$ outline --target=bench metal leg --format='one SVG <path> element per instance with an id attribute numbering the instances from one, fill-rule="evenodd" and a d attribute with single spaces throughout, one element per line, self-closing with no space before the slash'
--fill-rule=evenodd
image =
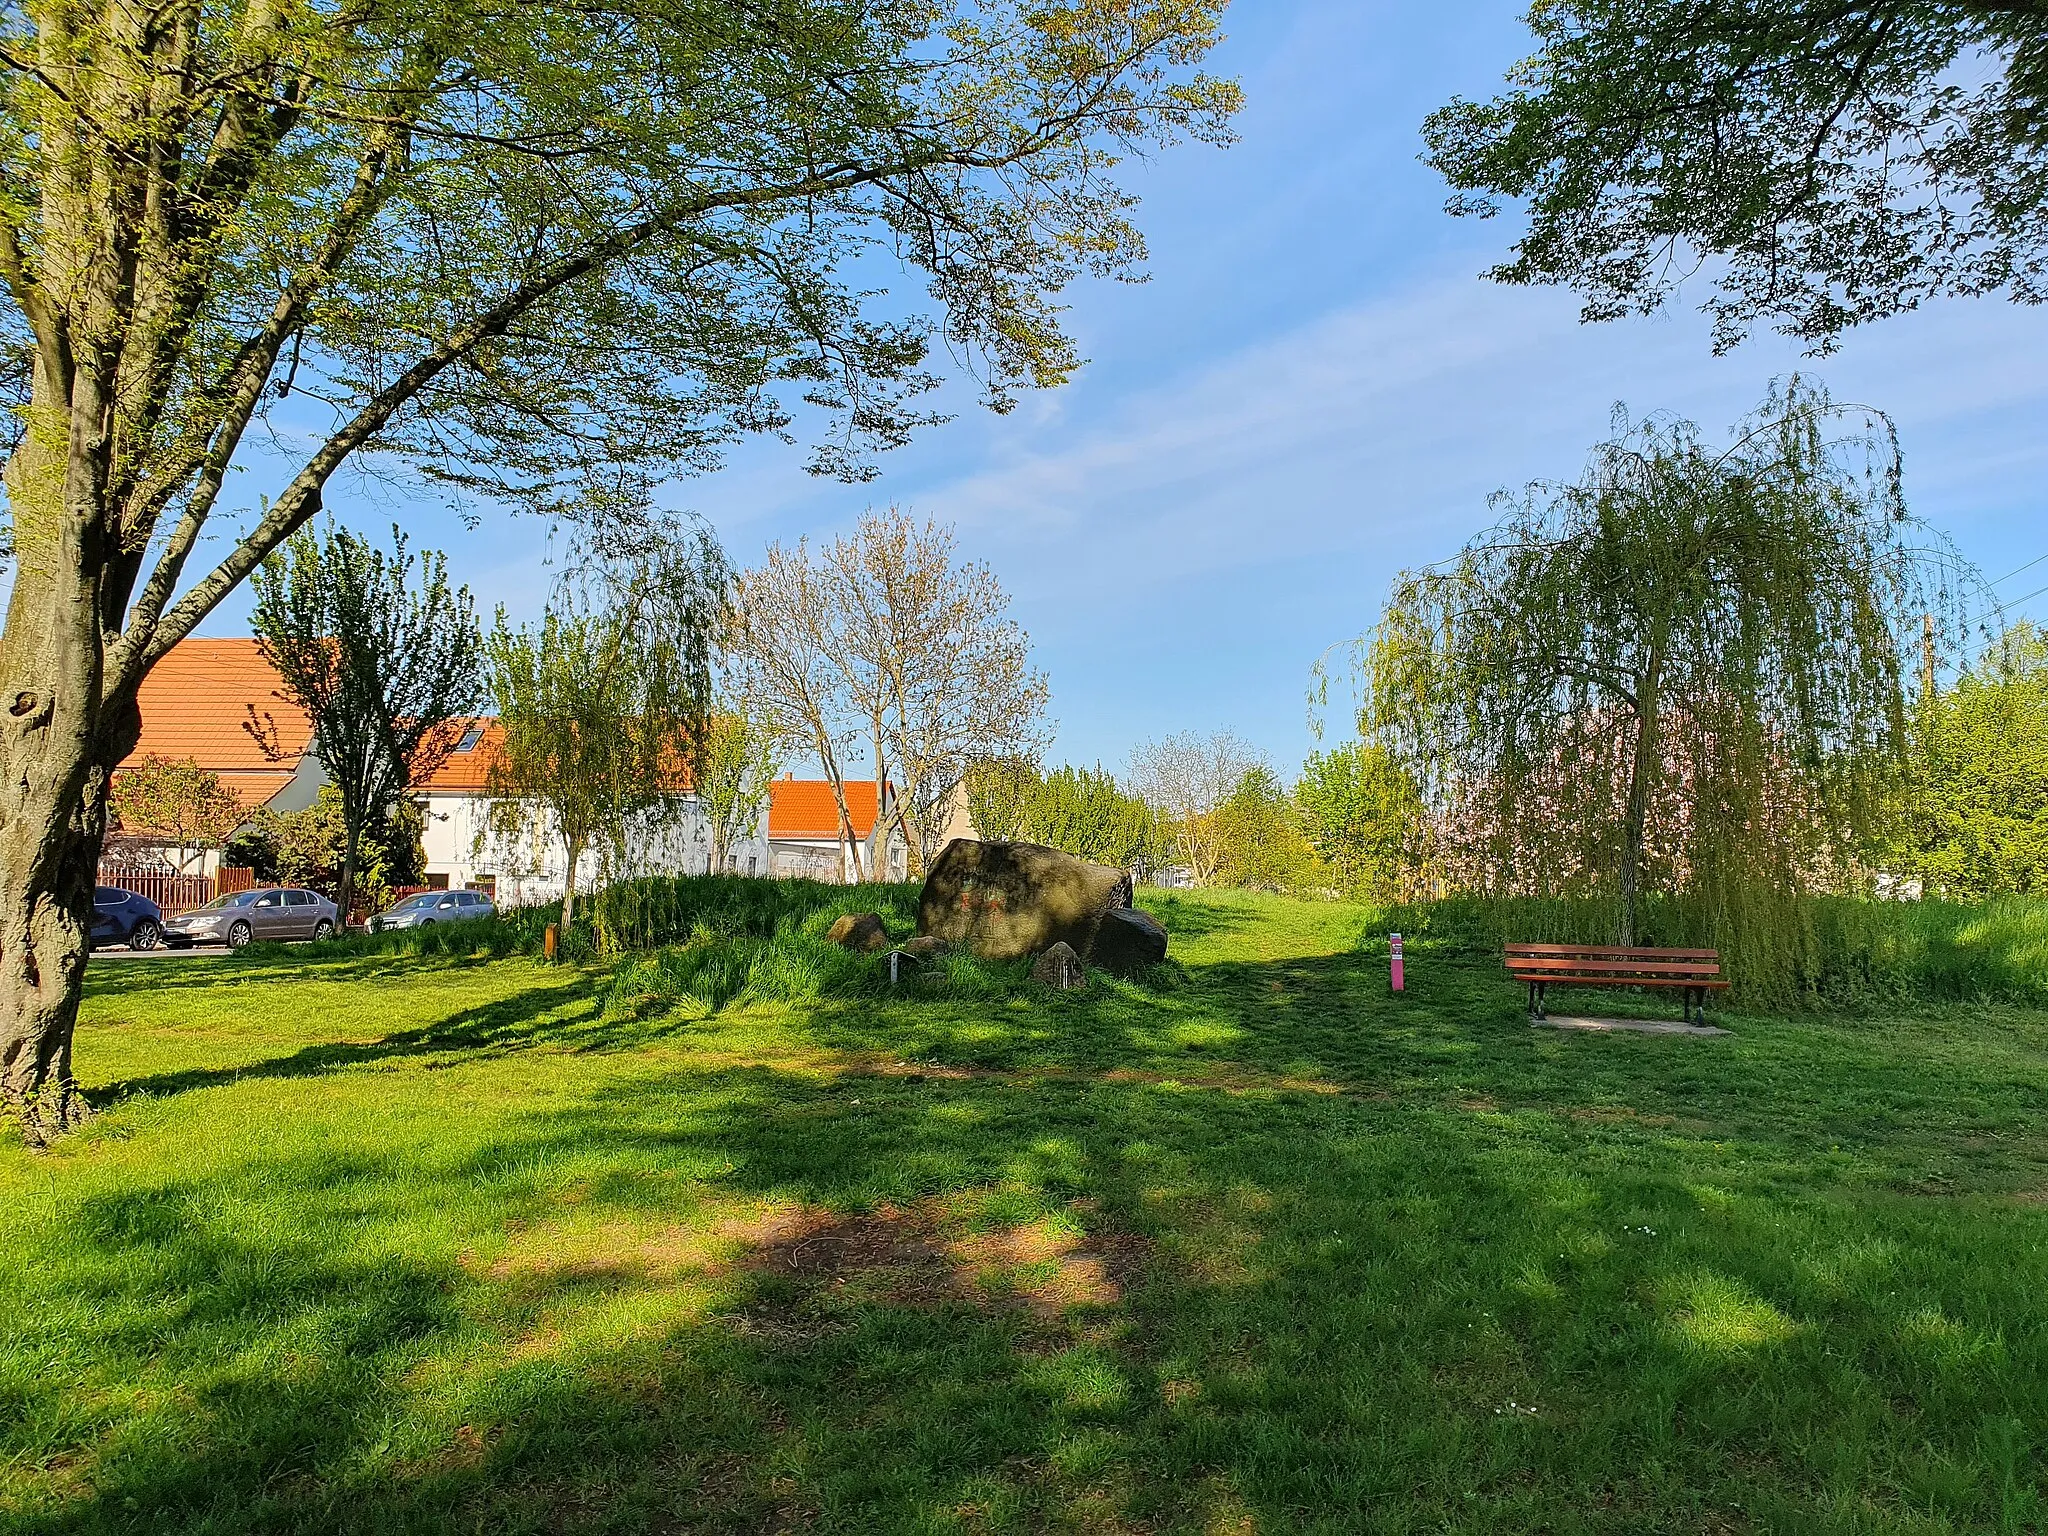
<path id="1" fill-rule="evenodd" d="M 1532 1019 L 1541 1020 L 1547 1017 L 1544 1006 L 1547 983 L 1539 981 L 1532 981 L 1528 983 L 1529 999 L 1529 1014 Z"/>

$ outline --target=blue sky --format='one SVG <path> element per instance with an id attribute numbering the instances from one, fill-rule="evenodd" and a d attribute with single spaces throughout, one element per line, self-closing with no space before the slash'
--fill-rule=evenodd
<path id="1" fill-rule="evenodd" d="M 751 444 L 715 476 L 675 482 L 666 499 L 707 515 L 736 562 L 749 563 L 767 541 L 842 530 L 870 503 L 894 502 L 957 525 L 966 551 L 994 566 L 1052 679 L 1056 758 L 1119 765 L 1136 741 L 1181 729 L 1234 728 L 1290 773 L 1311 746 L 1305 694 L 1316 658 L 1369 626 L 1396 570 L 1445 556 L 1490 519 L 1485 498 L 1496 488 L 1576 473 L 1617 403 L 1687 415 L 1717 433 L 1757 403 L 1771 379 L 1799 368 L 1843 398 L 1886 408 L 1901 428 L 1911 503 L 1995 577 L 2048 550 L 2048 312 L 1990 300 L 1944 304 L 1852 334 L 1834 357 L 1811 361 L 1768 334 L 1716 359 L 1702 318 L 1689 306 L 1646 320 L 1584 328 L 1570 293 L 1497 288 L 1477 276 L 1513 238 L 1512 220 L 1459 221 L 1442 214 L 1443 185 L 1417 158 L 1421 117 L 1455 93 L 1487 94 L 1529 46 L 1516 5 L 1394 5 L 1351 0 L 1240 0 L 1215 66 L 1246 86 L 1240 143 L 1222 152 L 1191 145 L 1129 170 L 1153 256 L 1148 284 L 1089 284 L 1070 293 L 1072 327 L 1090 364 L 1076 382 L 995 419 L 959 392 L 957 419 L 884 460 L 881 480 L 856 488 L 805 476 L 798 451 Z M 547 583 L 538 527 L 491 514 L 475 532 L 439 516 L 417 521 L 417 537 L 442 547 L 484 607 L 536 612 Z M 403 490 L 332 497 L 337 515 L 370 531 L 406 512 Z M 209 633 L 247 632 L 239 597 L 209 623 Z M 2032 573 L 1999 589 L 2009 598 L 2048 581 Z M 2048 594 L 2022 608 L 2048 616 Z"/>

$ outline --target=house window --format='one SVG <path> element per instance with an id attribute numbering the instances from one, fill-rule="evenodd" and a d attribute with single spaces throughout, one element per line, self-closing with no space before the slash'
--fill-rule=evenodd
<path id="1" fill-rule="evenodd" d="M 481 739 L 484 732 L 482 726 L 473 726 L 466 730 L 456 746 L 455 751 L 460 752 L 469 752 L 473 750 Z"/>
<path id="2" fill-rule="evenodd" d="M 497 880 L 495 875 L 473 876 L 469 883 L 469 888 L 494 901 L 496 896 Z"/>
<path id="3" fill-rule="evenodd" d="M 757 857 L 750 855 L 747 862 L 748 864 L 747 872 L 750 877 L 757 873 Z"/>
<path id="4" fill-rule="evenodd" d="M 425 888 L 431 890 L 447 890 L 449 886 L 449 875 L 445 872 L 436 873 L 430 872 L 425 875 Z"/>

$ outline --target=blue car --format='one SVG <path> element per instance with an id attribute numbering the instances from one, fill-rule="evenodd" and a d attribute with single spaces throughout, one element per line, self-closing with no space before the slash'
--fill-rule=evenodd
<path id="1" fill-rule="evenodd" d="M 144 951 L 156 948 L 163 939 L 163 915 L 159 906 L 145 897 L 114 887 L 100 886 L 95 889 L 94 912 L 91 940 L 96 945 L 125 944 L 132 950 Z"/>

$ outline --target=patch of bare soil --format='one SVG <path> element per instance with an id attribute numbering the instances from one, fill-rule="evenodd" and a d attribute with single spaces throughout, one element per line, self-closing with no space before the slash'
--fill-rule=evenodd
<path id="1" fill-rule="evenodd" d="M 988 1311 L 1022 1310 L 1043 1323 L 1059 1321 L 1078 1311 L 1116 1307 L 1145 1262 L 1148 1244 L 1134 1234 L 1098 1228 L 1081 1233 L 1050 1219 L 980 1231 L 958 1231 L 934 1201 L 908 1206 L 887 1205 L 852 1216 L 819 1211 L 797 1216 L 790 1229 L 746 1254 L 741 1266 L 862 1299 L 906 1306 L 933 1306 L 963 1302 Z"/>
<path id="2" fill-rule="evenodd" d="M 1678 1125 L 1677 1117 L 1660 1114 L 1645 1114 L 1629 1106 L 1617 1105 L 1575 1106 L 1564 1111 L 1568 1117 L 1582 1122 L 1602 1124 L 1626 1124 L 1631 1123 L 1660 1128 L 1668 1128 Z"/>
<path id="3" fill-rule="evenodd" d="M 667 1284 L 712 1273 L 724 1266 L 730 1254 L 779 1242 L 802 1227 L 807 1217 L 803 1211 L 771 1206 L 699 1227 L 676 1225 L 651 1230 L 629 1219 L 572 1228 L 514 1225 L 508 1250 L 485 1270 L 491 1279 L 508 1283 L 516 1290 L 540 1294 L 574 1283 L 631 1282 Z"/>

